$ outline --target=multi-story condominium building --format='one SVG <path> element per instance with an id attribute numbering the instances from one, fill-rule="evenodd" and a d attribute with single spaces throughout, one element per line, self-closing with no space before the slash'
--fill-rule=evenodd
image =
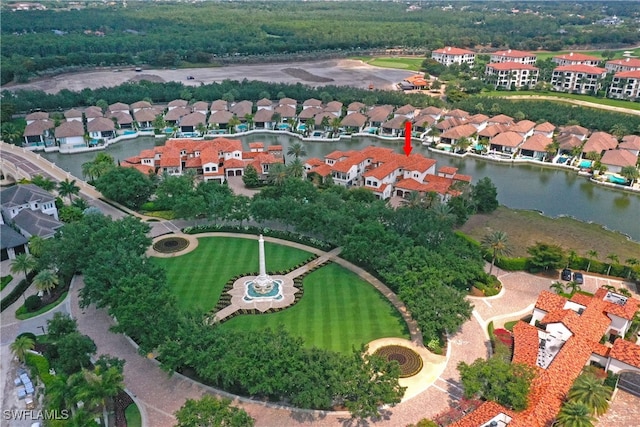
<path id="1" fill-rule="evenodd" d="M 633 71 L 640 70 L 640 58 L 624 58 L 608 61 L 606 62 L 605 67 L 608 72 L 616 72 Z"/>
<path id="2" fill-rule="evenodd" d="M 443 47 L 445 48 L 433 50 L 431 58 L 444 65 L 448 66 L 454 64 L 461 64 L 465 63 L 471 66 L 473 65 L 475 58 L 475 52 L 465 49 L 458 48 L 454 47 Z"/>
<path id="3" fill-rule="evenodd" d="M 517 50 L 508 49 L 503 51 L 498 51 L 491 54 L 490 58 L 490 62 L 493 63 L 514 62 L 524 64 L 534 65 L 537 59 L 535 55 L 531 53 Z"/>
<path id="4" fill-rule="evenodd" d="M 594 93 L 600 88 L 602 79 L 606 76 L 606 70 L 602 68 L 585 65 L 568 65 L 557 67 L 553 72 L 551 82 L 553 90 L 564 92 L 571 92 L 585 94 Z"/>
<path id="5" fill-rule="evenodd" d="M 555 56 L 552 60 L 560 66 L 571 65 L 581 65 L 598 66 L 601 61 L 599 58 L 592 56 L 578 53 L 570 52 L 572 53 Z"/>
<path id="6" fill-rule="evenodd" d="M 633 71 L 619 72 L 614 75 L 612 82 L 609 88 L 608 97 L 611 98 L 626 99 L 634 101 L 640 100 L 640 69 Z"/>
<path id="7" fill-rule="evenodd" d="M 486 65 L 485 74 L 485 80 L 496 88 L 500 87 L 508 89 L 515 88 L 519 88 L 527 86 L 533 86 L 537 83 L 539 72 L 538 68 L 532 65 L 515 62 L 503 62 L 501 63 L 490 63 Z"/>

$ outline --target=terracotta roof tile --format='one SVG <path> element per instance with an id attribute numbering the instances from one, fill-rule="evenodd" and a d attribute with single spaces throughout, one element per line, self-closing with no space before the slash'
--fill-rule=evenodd
<path id="1" fill-rule="evenodd" d="M 548 313 L 549 312 L 555 311 L 563 309 L 564 306 L 567 300 L 563 297 L 546 290 L 543 290 L 539 295 L 535 305 L 535 307 L 545 311 Z"/>
<path id="2" fill-rule="evenodd" d="M 610 357 L 640 369 L 640 346 L 637 345 L 629 341 L 627 341 L 619 337 L 614 343 L 613 347 L 611 348 Z"/>

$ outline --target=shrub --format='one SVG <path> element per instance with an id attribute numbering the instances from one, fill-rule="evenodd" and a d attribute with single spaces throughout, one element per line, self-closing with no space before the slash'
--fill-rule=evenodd
<path id="1" fill-rule="evenodd" d="M 54 376 L 49 373 L 50 365 L 48 360 L 44 356 L 32 353 L 27 353 L 26 358 L 26 363 L 31 369 L 32 377 L 36 376 L 40 378 L 47 388 L 54 380 Z"/>
<path id="2" fill-rule="evenodd" d="M 0 312 L 3 311 L 14 303 L 26 290 L 30 286 L 31 282 L 37 273 L 38 272 L 34 270 L 29 273 L 26 278 L 21 281 L 13 290 L 0 301 Z"/>
<path id="3" fill-rule="evenodd" d="M 158 210 L 155 202 L 147 202 L 143 204 L 142 205 L 140 209 L 142 211 L 154 211 Z"/>
<path id="4" fill-rule="evenodd" d="M 22 337 L 26 337 L 29 338 L 34 341 L 35 344 L 36 340 L 37 342 L 36 335 L 30 332 L 25 332 L 20 334 L 15 338 L 18 339 Z"/>
<path id="5" fill-rule="evenodd" d="M 512 258 L 504 257 L 497 257 L 495 265 L 500 268 L 507 271 L 517 271 L 526 270 L 528 258 L 524 257 L 516 257 Z"/>
<path id="6" fill-rule="evenodd" d="M 24 305 L 27 311 L 27 312 L 31 312 L 35 311 L 41 307 L 42 302 L 41 298 L 37 295 L 32 295 L 27 298 L 26 299 Z"/>

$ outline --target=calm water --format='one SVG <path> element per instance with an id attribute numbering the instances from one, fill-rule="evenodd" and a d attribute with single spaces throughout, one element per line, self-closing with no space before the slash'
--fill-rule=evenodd
<path id="1" fill-rule="evenodd" d="M 610 229 L 622 232 L 630 236 L 636 241 L 640 241 L 640 195 L 617 191 L 591 184 L 586 178 L 580 177 L 574 172 L 528 165 L 517 165 L 497 163 L 473 158 L 460 159 L 441 154 L 429 152 L 425 147 L 414 147 L 414 152 L 418 152 L 438 160 L 438 167 L 447 165 L 459 168 L 460 173 L 471 175 L 474 183 L 484 177 L 490 177 L 496 186 L 500 203 L 512 208 L 542 211 L 547 216 L 571 216 L 581 220 L 601 224 Z M 397 147 L 398 152 L 402 152 L 400 143 L 389 143 L 370 138 L 363 137 L 347 141 L 324 143 L 304 143 L 308 157 L 322 157 L 331 151 L 338 150 L 361 149 L 370 145 Z M 107 151 L 118 161 L 136 155 L 142 150 L 163 143 L 148 137 L 144 137 L 134 140 L 124 141 L 109 147 Z M 67 155 L 51 153 L 42 155 L 82 179 L 81 164 L 95 158 L 96 152 Z M 253 135 L 241 138 L 247 150 L 249 142 L 265 142 L 266 145 L 282 144 L 286 153 L 287 147 L 299 140 L 283 135 Z"/>

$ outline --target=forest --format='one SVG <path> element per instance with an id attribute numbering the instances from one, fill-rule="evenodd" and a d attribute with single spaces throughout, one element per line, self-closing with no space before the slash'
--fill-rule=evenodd
<path id="1" fill-rule="evenodd" d="M 637 44 L 640 40 L 634 9 L 622 2 L 586 2 L 578 4 L 566 2 L 454 2 L 452 7 L 440 2 L 417 2 L 410 8 L 407 3 L 369 2 L 365 8 L 361 2 L 319 2 L 268 1 L 264 2 L 201 2 L 193 4 L 162 2 L 102 3 L 78 3 L 73 10 L 52 2 L 46 11 L 11 11 L 4 5 L 1 33 L 1 85 L 14 81 L 23 82 L 36 75 L 97 66 L 149 65 L 156 67 L 176 67 L 197 64 L 219 65 L 232 62 L 253 62 L 320 58 L 324 56 L 342 56 L 380 52 L 394 47 L 424 52 L 447 45 L 479 49 L 501 48 L 559 50 L 563 48 L 588 47 L 610 48 Z M 597 20 L 615 15 L 624 20 L 616 26 L 594 24 Z"/>

